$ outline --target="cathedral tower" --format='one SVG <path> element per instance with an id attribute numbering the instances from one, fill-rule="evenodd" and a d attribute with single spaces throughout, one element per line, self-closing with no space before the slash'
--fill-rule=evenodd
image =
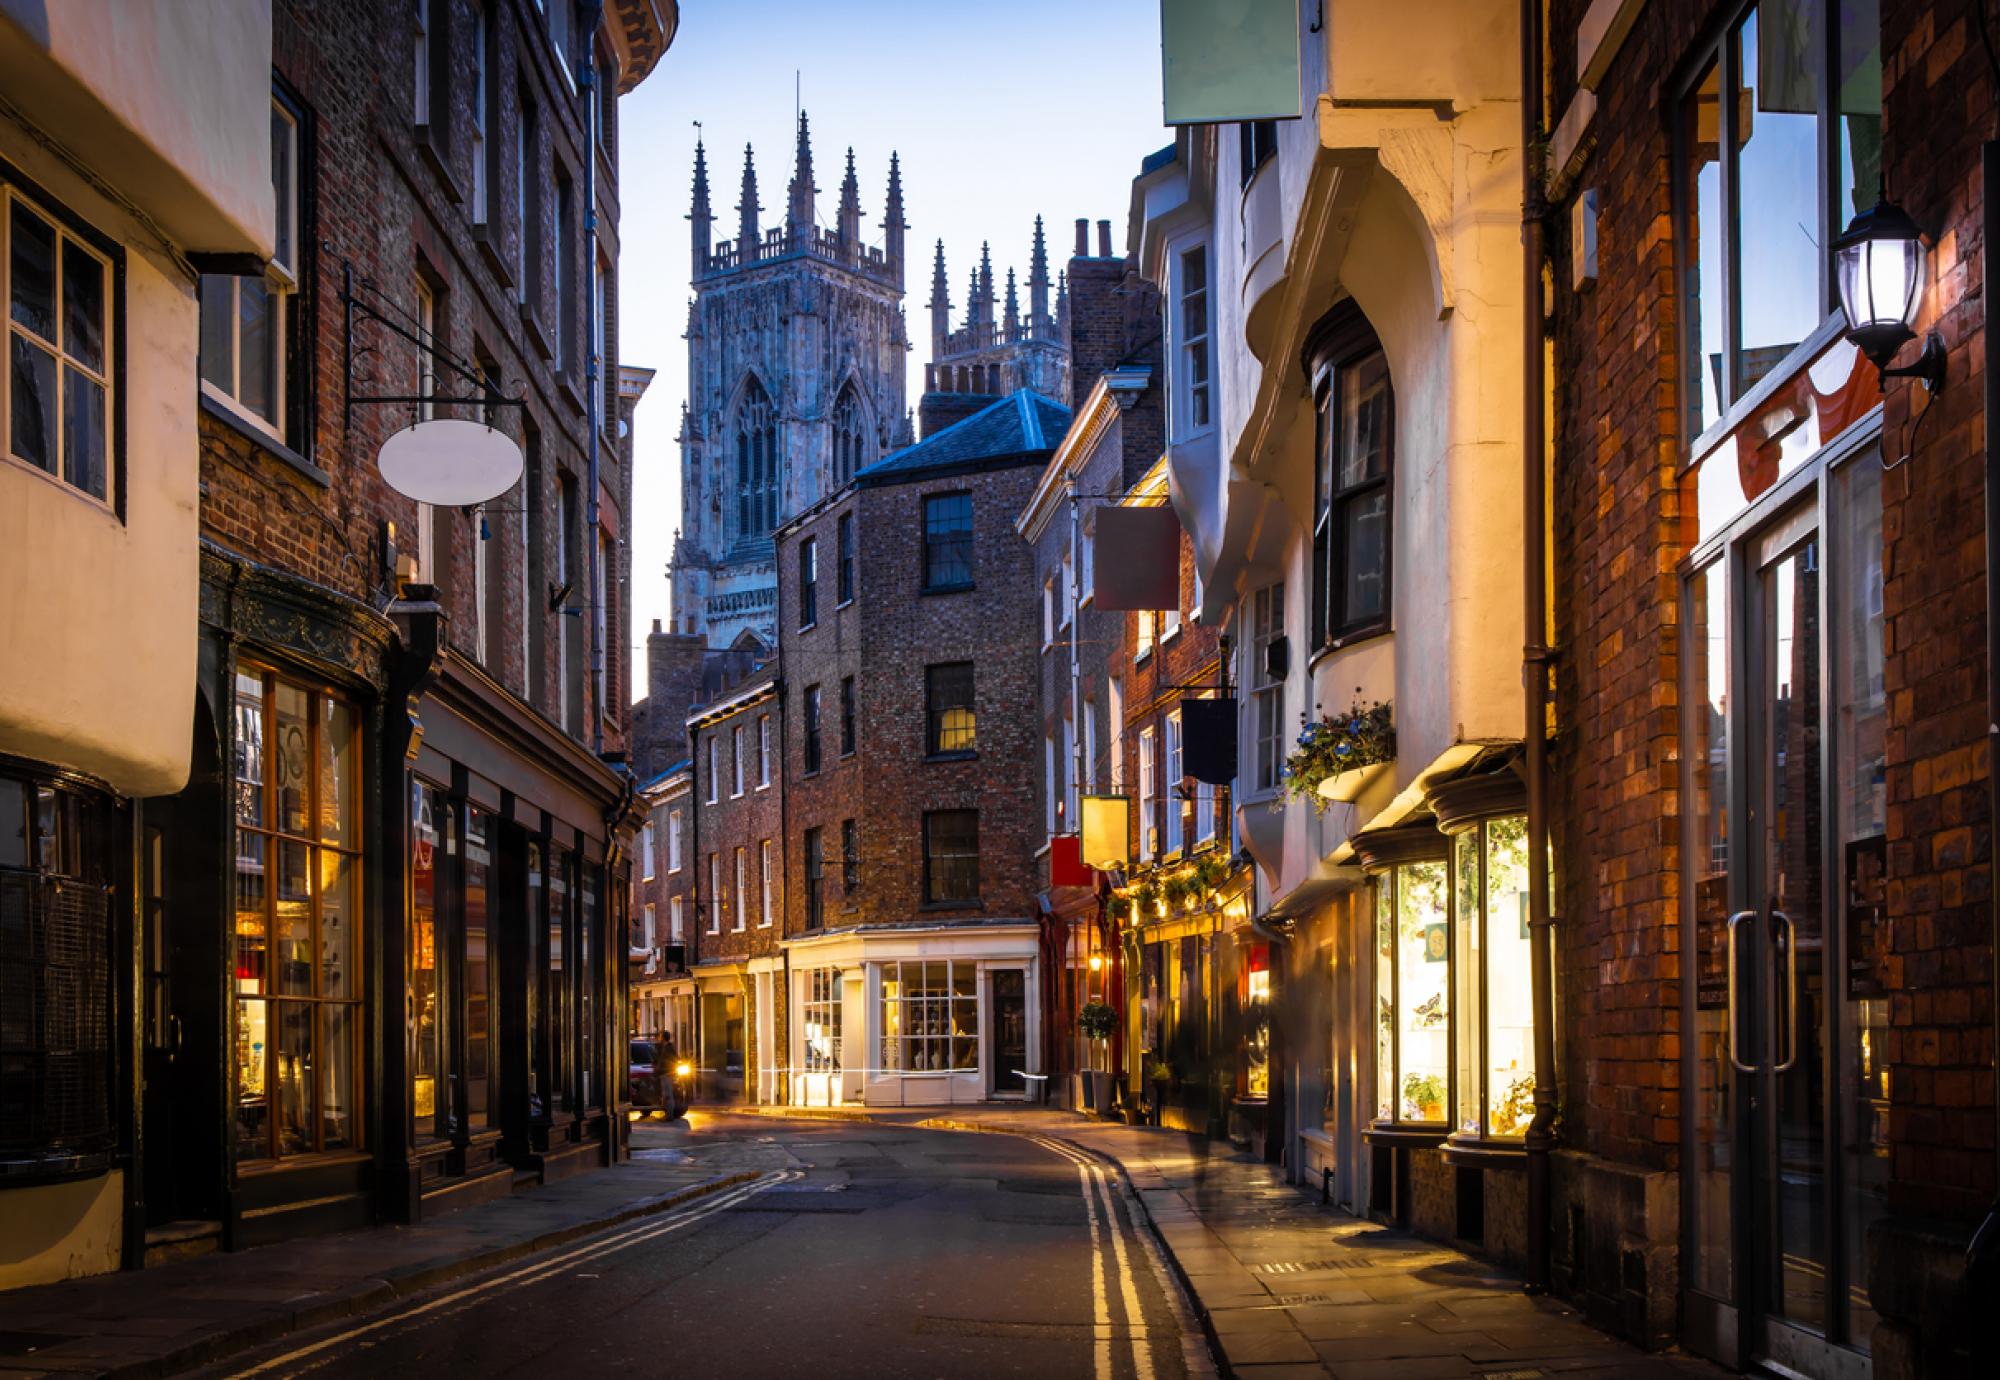
<path id="1" fill-rule="evenodd" d="M 937 243 L 931 299 L 931 361 L 925 368 L 925 391 L 920 403 L 920 431 L 925 438 L 1023 387 L 1066 403 L 1069 395 L 1070 362 L 1065 298 L 1059 294 L 1054 312 L 1050 310 L 1047 252 L 1042 217 L 1036 216 L 1028 277 L 1029 300 L 1026 314 L 1022 312 L 1014 269 L 1007 269 L 1004 312 L 997 310 L 990 245 L 982 244 L 979 264 L 971 271 L 964 317 L 958 330 L 952 330 L 943 241 Z"/>
<path id="2" fill-rule="evenodd" d="M 905 384 L 909 346 L 903 313 L 904 229 L 900 167 L 891 155 L 880 249 L 863 243 L 859 184 L 851 150 L 832 226 L 819 223 L 808 121 L 801 111 L 782 225 L 761 226 L 753 151 L 746 145 L 736 239 L 711 245 L 708 170 L 699 143 L 695 162 L 693 294 L 688 325 L 688 408 L 682 431 L 682 519 L 671 568 L 675 634 L 699 634 L 710 648 L 775 648 L 776 582 L 771 532 L 887 452 L 909 441 Z"/>

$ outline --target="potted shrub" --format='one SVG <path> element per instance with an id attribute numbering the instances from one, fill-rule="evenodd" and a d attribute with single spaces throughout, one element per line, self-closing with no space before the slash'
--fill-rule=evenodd
<path id="1" fill-rule="evenodd" d="M 1077 1027 L 1088 1039 L 1107 1042 L 1117 1030 L 1119 1023 L 1117 1012 L 1109 1003 L 1095 1000 L 1086 1003 L 1078 1010 Z M 1102 1070 L 1086 1069 L 1078 1072 L 1080 1099 L 1081 1108 L 1101 1115 L 1110 1113 L 1110 1074 Z"/>
<path id="2" fill-rule="evenodd" d="M 1191 889 L 1190 879 L 1177 874 L 1168 876 L 1161 885 L 1160 892 L 1169 913 L 1179 909 L 1189 898 Z"/>
<path id="3" fill-rule="evenodd" d="M 1312 799 L 1316 811 L 1322 811 L 1328 801 L 1352 802 L 1396 757 L 1392 709 L 1386 701 L 1363 705 L 1359 699 L 1345 715 L 1329 716 L 1305 726 L 1283 768 L 1288 795 Z"/>

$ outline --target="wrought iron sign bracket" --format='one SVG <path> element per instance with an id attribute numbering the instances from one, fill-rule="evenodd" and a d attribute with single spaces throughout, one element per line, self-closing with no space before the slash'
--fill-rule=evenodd
<path id="1" fill-rule="evenodd" d="M 526 408 L 526 398 L 501 395 L 477 365 L 446 351 L 425 328 L 370 280 L 356 277 L 352 263 L 344 260 L 341 299 L 344 315 L 343 370 L 344 420 L 351 428 L 353 410 L 359 406 L 404 406 L 445 405 Z M 356 393 L 356 362 L 377 351 L 373 345 L 356 346 L 357 327 L 371 322 L 410 343 L 433 365 L 432 380 L 442 371 L 478 391 L 465 395 L 437 393 L 397 394 Z"/>

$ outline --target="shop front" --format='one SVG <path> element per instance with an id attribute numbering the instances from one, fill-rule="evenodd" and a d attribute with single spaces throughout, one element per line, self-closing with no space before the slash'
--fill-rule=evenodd
<path id="1" fill-rule="evenodd" d="M 925 1106 L 1022 1099 L 1031 1095 L 1041 1069 L 1039 926 L 1026 923 L 916 929 L 874 927 L 794 940 L 788 946 L 791 984 L 790 1099 L 797 1105 Z"/>
<path id="2" fill-rule="evenodd" d="M 437 644 L 438 610 L 414 588 L 384 615 L 296 578 L 211 550 L 204 552 L 202 673 L 188 788 L 143 804 L 140 888 L 145 1222 L 163 1242 L 236 1247 L 383 1219 L 409 1221 L 510 1191 L 523 1170 L 542 1180 L 613 1158 L 621 1148 L 622 1004 L 608 950 L 619 930 L 616 839 L 630 826 L 624 780 Z"/>

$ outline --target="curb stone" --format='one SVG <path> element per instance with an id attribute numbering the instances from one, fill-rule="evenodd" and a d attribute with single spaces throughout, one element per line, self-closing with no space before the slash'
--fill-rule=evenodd
<path id="1" fill-rule="evenodd" d="M 524 1241 L 512 1242 L 447 1260 L 418 1264 L 403 1270 L 386 1271 L 319 1298 L 295 1311 L 251 1320 L 233 1328 L 211 1334 L 173 1350 L 96 1372 L 103 1380 L 155 1380 L 216 1362 L 286 1336 L 372 1311 L 450 1281 L 476 1274 L 690 1202 L 760 1176 L 761 1171 L 740 1171 L 627 1205 L 616 1212 L 546 1231 Z"/>

